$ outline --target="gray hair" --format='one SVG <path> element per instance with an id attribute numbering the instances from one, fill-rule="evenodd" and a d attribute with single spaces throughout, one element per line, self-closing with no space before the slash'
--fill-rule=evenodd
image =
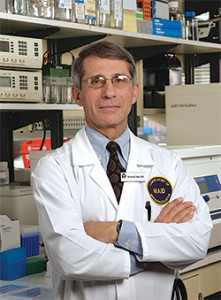
<path id="1" fill-rule="evenodd" d="M 119 45 L 115 43 L 108 41 L 104 40 L 94 43 L 90 44 L 81 50 L 78 57 L 73 61 L 72 68 L 72 75 L 73 85 L 77 87 L 80 91 L 81 87 L 81 81 L 85 71 L 83 67 L 83 63 L 86 58 L 90 56 L 96 56 L 100 58 L 106 58 L 123 60 L 127 62 L 129 71 L 132 78 L 132 82 L 133 86 L 137 83 L 137 78 L 136 67 L 135 62 L 132 56 L 126 49 Z"/>

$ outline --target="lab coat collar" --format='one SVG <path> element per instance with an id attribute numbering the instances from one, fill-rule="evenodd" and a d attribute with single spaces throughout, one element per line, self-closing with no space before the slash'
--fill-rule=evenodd
<path id="1" fill-rule="evenodd" d="M 81 166 L 92 165 L 97 161 L 99 161 L 87 136 L 85 129 L 85 127 L 83 127 L 76 135 L 74 138 L 72 146 L 72 159 L 73 165 L 77 165 Z"/>
<path id="2" fill-rule="evenodd" d="M 84 166 L 88 165 L 92 165 L 99 161 L 88 138 L 84 126 L 76 135 L 73 141 L 72 148 L 72 160 L 74 165 Z M 134 167 L 134 164 L 131 165 L 131 161 L 136 163 L 137 166 L 146 166 L 155 165 L 151 157 L 151 152 L 150 151 L 152 147 L 150 143 L 148 148 L 146 142 L 136 137 L 129 129 L 131 143 L 129 159 L 128 163 L 128 167 Z M 145 147 L 144 148 L 144 143 L 145 143 Z"/>
<path id="3" fill-rule="evenodd" d="M 125 184 L 123 188 L 120 202 L 120 206 L 117 202 L 113 189 L 104 169 L 101 164 L 94 150 L 87 137 L 86 132 L 84 127 L 77 134 L 73 140 L 72 149 L 72 157 L 73 165 L 84 166 L 91 166 L 91 170 L 89 172 L 92 179 L 93 179 L 109 198 L 112 204 L 119 213 L 128 202 L 128 195 L 132 195 L 136 187 L 139 182 L 130 182 L 130 184 Z M 154 163 L 151 157 L 150 152 L 152 152 L 145 149 L 147 149 L 145 142 L 136 137 L 132 132 L 130 132 L 131 138 L 131 145 L 129 158 L 127 168 L 127 172 L 139 172 L 144 171 L 144 166 L 152 166 Z M 150 147 L 151 150 L 151 144 Z"/>

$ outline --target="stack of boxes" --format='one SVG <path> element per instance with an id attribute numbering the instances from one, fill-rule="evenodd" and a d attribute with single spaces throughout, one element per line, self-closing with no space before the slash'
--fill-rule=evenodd
<path id="1" fill-rule="evenodd" d="M 136 16 L 137 20 L 137 32 L 152 34 L 160 36 L 165 36 L 178 38 L 182 38 L 182 22 L 180 21 L 170 20 L 169 8 L 169 4 L 168 0 L 137 0 L 137 12 Z"/>
<path id="2" fill-rule="evenodd" d="M 1 215 L 0 220 L 0 280 L 4 280 L 9 281 L 13 280 L 32 274 L 42 272 L 44 271 L 44 263 L 45 261 L 44 256 L 39 256 L 39 240 L 40 234 L 37 226 L 32 227 L 28 226 L 21 226 L 20 230 L 20 224 L 18 220 L 12 221 L 5 215 Z"/>
<path id="3" fill-rule="evenodd" d="M 180 21 L 175 21 L 163 19 L 154 18 L 156 19 L 152 19 L 152 34 L 160 36 L 165 36 L 177 38 L 181 38 L 182 36 L 182 26 Z"/>

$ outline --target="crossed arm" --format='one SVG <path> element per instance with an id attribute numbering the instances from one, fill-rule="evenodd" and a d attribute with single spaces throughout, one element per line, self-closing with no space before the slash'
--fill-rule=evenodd
<path id="1" fill-rule="evenodd" d="M 182 223 L 190 221 L 193 217 L 196 208 L 191 201 L 184 202 L 183 198 L 177 198 L 164 207 L 163 209 L 155 221 L 155 223 Z M 117 226 L 118 222 L 109 222 L 89 221 L 84 224 L 84 228 L 86 233 L 93 238 L 99 241 L 106 243 L 115 243 L 118 237 Z"/>

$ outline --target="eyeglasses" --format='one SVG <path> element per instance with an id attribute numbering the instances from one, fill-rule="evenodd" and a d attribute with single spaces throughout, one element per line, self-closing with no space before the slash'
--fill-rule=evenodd
<path id="1" fill-rule="evenodd" d="M 87 79 L 82 81 L 87 83 L 88 87 L 96 89 L 103 88 L 101 87 L 105 86 L 107 80 L 111 80 L 112 83 L 115 87 L 120 88 L 125 88 L 129 83 L 133 79 L 125 75 L 117 75 L 110 79 L 107 79 L 99 75 L 95 75 L 97 76 L 92 76 Z"/>

